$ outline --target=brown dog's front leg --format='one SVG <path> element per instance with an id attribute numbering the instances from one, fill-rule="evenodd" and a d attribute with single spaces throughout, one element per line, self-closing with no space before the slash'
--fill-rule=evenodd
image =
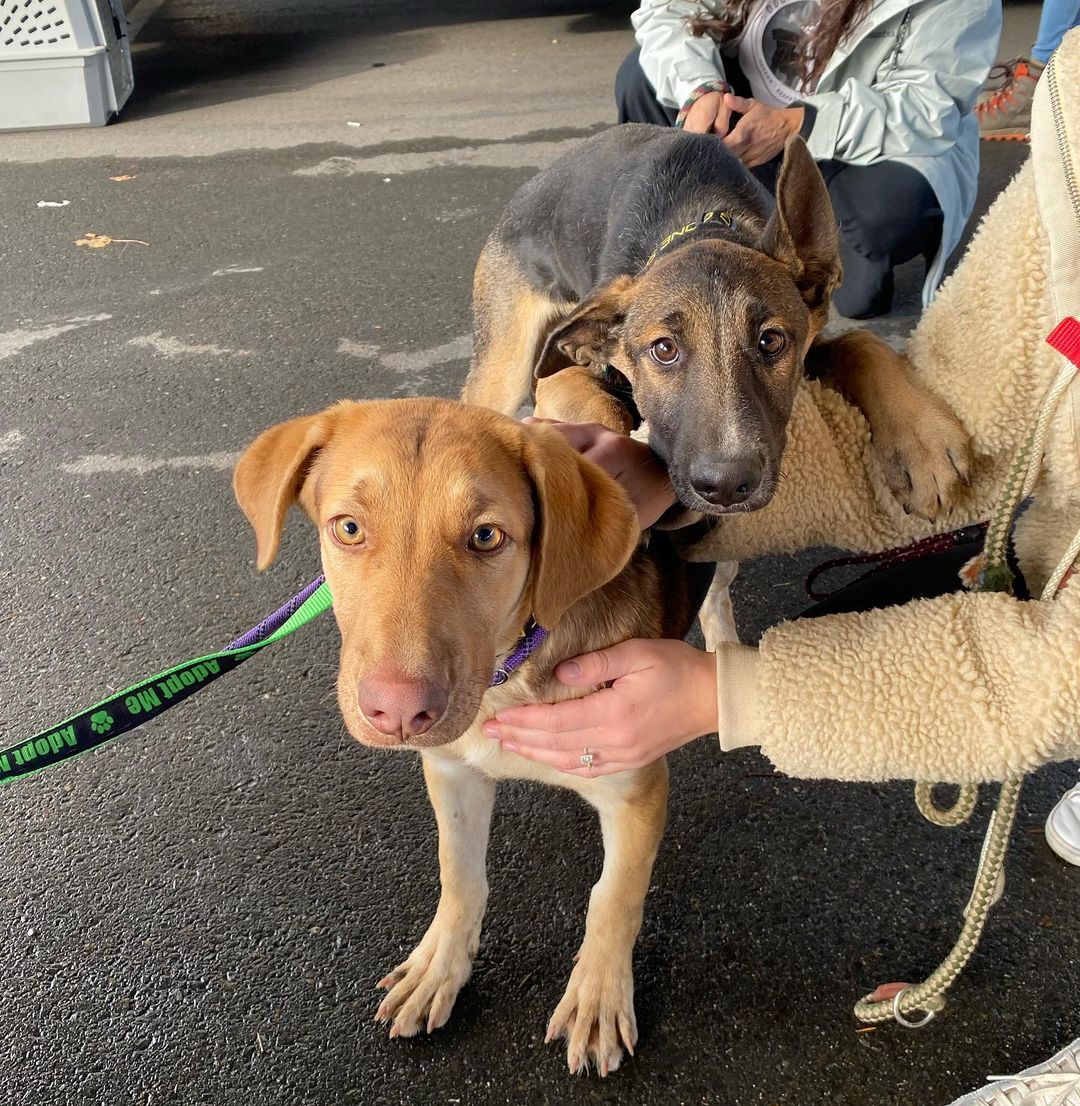
<path id="1" fill-rule="evenodd" d="M 472 962 L 478 950 L 481 927 L 487 901 L 486 852 L 495 791 L 494 782 L 458 761 L 433 755 L 423 757 L 425 780 L 438 825 L 441 893 L 436 913 L 426 933 L 409 957 L 376 985 L 389 991 L 376 1013 L 377 1022 L 392 1021 L 390 1037 L 413 1036 L 425 1027 L 429 1033 L 447 1022 L 458 993 L 471 974 Z"/>
<path id="2" fill-rule="evenodd" d="M 642 920 L 644 903 L 666 819 L 668 776 L 667 764 L 662 760 L 642 770 L 591 781 L 579 793 L 598 809 L 605 849 L 603 872 L 591 892 L 584 939 L 563 997 L 550 1020 L 546 1040 L 566 1038 L 568 1067 L 575 1074 L 593 1064 L 603 1077 L 619 1067 L 624 1049 L 633 1054 L 637 1033 L 633 996 L 632 952 Z"/>
<path id="3" fill-rule="evenodd" d="M 570 366 L 553 375 L 539 379 L 535 387 L 535 413 L 537 417 L 556 419 L 561 421 L 597 423 L 626 436 L 633 430 L 633 421 L 627 408 L 603 388 L 589 368 L 582 366 Z"/>
<path id="4" fill-rule="evenodd" d="M 905 510 L 931 520 L 958 504 L 969 481 L 971 446 L 967 431 L 946 404 L 914 372 L 907 359 L 878 337 L 866 331 L 855 330 L 813 345 L 806 364 L 827 384 L 839 391 L 865 415 L 885 481 Z"/>

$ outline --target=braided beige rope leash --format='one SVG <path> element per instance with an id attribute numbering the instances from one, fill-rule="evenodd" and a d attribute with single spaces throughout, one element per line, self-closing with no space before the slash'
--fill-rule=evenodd
<path id="1" fill-rule="evenodd" d="M 855 1004 L 854 1015 L 865 1023 L 878 1024 L 893 1020 L 907 1028 L 919 1028 L 929 1023 L 945 1006 L 946 993 L 966 966 L 978 945 L 990 910 L 1004 894 L 1004 866 L 1010 837 L 1016 816 L 1024 776 L 1013 776 L 1002 782 L 997 805 L 988 824 L 972 893 L 964 912 L 964 921 L 955 945 L 936 970 L 921 983 L 903 988 L 889 1000 L 878 1000 L 871 994 Z M 1078 370 L 1070 363 L 1064 366 L 1047 391 L 1033 431 L 1026 437 L 1010 467 L 1002 499 L 990 522 L 976 591 L 1011 590 L 1012 574 L 1007 561 L 1008 542 L 1016 512 L 1032 491 L 1039 474 L 1052 415 Z M 915 786 L 915 804 L 926 819 L 939 826 L 954 827 L 965 823 L 974 811 L 979 790 L 977 785 L 963 785 L 952 807 L 938 808 L 933 797 L 933 784 L 922 782 Z M 1042 601 L 1052 601 L 1068 571 L 1080 563 L 1080 535 L 1079 531 L 1049 578 L 1040 597 Z"/>
<path id="2" fill-rule="evenodd" d="M 990 910 L 1003 895 L 1005 859 L 1024 777 L 1015 775 L 1002 783 L 997 804 L 987 827 L 972 894 L 964 912 L 964 921 L 956 943 L 940 966 L 924 982 L 889 993 L 889 1000 L 878 1001 L 876 992 L 855 1005 L 855 1016 L 868 1024 L 893 1020 L 912 1029 L 926 1024 L 944 1007 L 946 994 L 975 951 Z M 1032 492 L 1037 481 L 1054 412 L 1080 367 L 1080 329 L 1076 321 L 1075 296 L 1067 303 L 1058 303 L 1055 289 L 1055 305 L 1062 320 L 1047 341 L 1064 356 L 1062 368 L 1045 395 L 1033 429 L 1019 447 L 1007 474 L 1001 501 L 989 523 L 976 591 L 1011 591 L 1012 575 L 1006 555 L 1017 511 Z M 1045 70 L 1040 93 L 1049 109 L 1037 119 L 1038 143 L 1032 143 L 1040 202 L 1050 199 L 1057 213 L 1069 207 L 1080 225 L 1080 176 L 1074 169 L 1059 97 L 1055 56 Z M 968 820 L 974 809 L 979 788 L 970 785 L 962 787 L 953 807 L 943 809 L 934 804 L 932 783 L 919 783 L 915 791 L 916 805 L 927 819 L 940 826 L 957 826 Z M 1039 599 L 1045 603 L 1053 600 L 1070 570 L 1080 571 L 1080 532 L 1077 533 L 1047 581 Z M 1059 202 L 1050 181 L 1055 170 L 1061 174 L 1064 201 Z M 1055 220 L 1050 225 L 1062 234 L 1067 221 Z M 1051 233 L 1051 256 L 1057 250 Z M 920 1019 L 911 1021 L 910 1016 L 922 1011 Z"/>
<path id="3" fill-rule="evenodd" d="M 1023 777 L 1011 777 L 1002 784 L 997 806 L 990 819 L 971 897 L 964 911 L 964 921 L 955 945 L 935 971 L 922 983 L 904 988 L 889 1001 L 874 1001 L 873 996 L 866 996 L 855 1005 L 854 1013 L 859 1020 L 869 1024 L 878 1024 L 893 1020 L 908 1028 L 918 1028 L 929 1023 L 945 1006 L 946 993 L 964 969 L 978 945 L 991 908 L 1000 900 L 1004 890 L 1004 862 L 1017 811 Z M 970 791 L 972 809 L 978 788 L 963 789 L 962 796 Z M 967 818 L 951 822 L 930 818 L 940 825 L 958 825 Z M 918 1012 L 923 1014 L 918 1020 L 911 1020 Z"/>
<path id="4" fill-rule="evenodd" d="M 1012 591 L 1012 575 L 1007 558 L 1009 542 L 1017 512 L 1032 492 L 1039 476 L 1053 415 L 1080 368 L 1080 328 L 1074 264 L 1062 265 L 1060 253 L 1074 258 L 1078 241 L 1067 214 L 1069 207 L 1080 229 L 1080 175 L 1074 168 L 1060 98 L 1055 53 L 1040 82 L 1032 151 L 1040 208 L 1054 214 L 1047 224 L 1051 242 L 1051 279 L 1062 273 L 1062 286 L 1053 285 L 1055 312 L 1061 321 L 1046 340 L 1062 355 L 1062 368 L 1046 392 L 1033 428 L 1019 447 L 1007 473 L 1002 498 L 989 523 L 975 591 Z M 987 828 L 972 894 L 964 911 L 964 921 L 956 943 L 940 966 L 922 984 L 883 988 L 889 998 L 876 992 L 855 1004 L 855 1016 L 868 1024 L 893 1020 L 910 1029 L 925 1025 L 944 1007 L 946 994 L 974 953 L 991 909 L 1003 895 L 1005 859 L 1024 777 L 1014 775 L 1001 784 L 998 801 Z M 934 803 L 932 783 L 919 783 L 914 791 L 917 807 L 928 820 L 939 826 L 958 826 L 969 819 L 978 797 L 978 786 L 963 786 L 953 806 L 944 810 Z M 1049 576 L 1039 599 L 1052 602 L 1070 571 L 1080 571 L 1080 536 L 1078 532 Z M 908 1018 L 921 1011 L 918 1021 Z"/>
<path id="5" fill-rule="evenodd" d="M 863 997 L 854 1007 L 855 1016 L 865 1023 L 878 1024 L 893 1020 L 908 1028 L 921 1028 L 945 1007 L 945 995 L 965 967 L 978 945 L 990 910 L 1003 896 L 1005 859 L 1024 777 L 1015 775 L 1002 782 L 997 805 L 988 824 L 972 893 L 964 912 L 964 921 L 955 945 L 936 970 L 922 983 L 903 988 L 889 1000 L 877 1000 L 872 996 Z M 1038 477 L 1053 412 L 1078 371 L 1071 363 L 1064 366 L 1047 391 L 1034 428 L 1021 445 L 1008 472 L 1005 491 L 988 527 L 983 566 L 976 589 L 986 591 L 1009 590 L 1013 576 L 1007 562 L 1008 542 L 1016 512 L 1033 489 Z M 933 798 L 933 783 L 920 782 L 915 787 L 915 802 L 921 814 L 936 826 L 955 827 L 965 823 L 974 811 L 979 790 L 977 785 L 963 785 L 954 804 L 948 808 L 938 807 Z M 1080 536 L 1078 532 L 1049 578 L 1039 599 L 1052 601 L 1069 569 L 1080 567 Z"/>

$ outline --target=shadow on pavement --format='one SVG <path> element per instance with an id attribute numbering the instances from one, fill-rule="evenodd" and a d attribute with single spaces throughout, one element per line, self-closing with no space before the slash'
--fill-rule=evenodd
<path id="1" fill-rule="evenodd" d="M 343 0 L 306 4 L 299 0 L 284 0 L 269 11 L 239 0 L 223 4 L 184 3 L 182 17 L 167 5 L 150 21 L 134 49 L 137 94 L 125 112 L 125 120 L 148 118 L 261 95 L 293 92 L 331 79 L 425 56 L 437 48 L 439 28 L 466 23 L 558 16 L 576 16 L 567 31 L 580 34 L 629 28 L 629 14 L 634 5 L 626 0 L 595 0 L 591 3 L 559 0 L 532 2 L 465 0 L 447 3 L 402 4 L 389 0 Z"/>

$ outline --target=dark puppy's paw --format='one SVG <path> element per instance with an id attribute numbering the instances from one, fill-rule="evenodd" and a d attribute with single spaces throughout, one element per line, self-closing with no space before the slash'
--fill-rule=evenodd
<path id="1" fill-rule="evenodd" d="M 890 490 L 906 512 L 932 521 L 951 512 L 962 500 L 969 484 L 972 459 L 970 436 L 946 404 L 930 392 L 919 389 L 889 417 L 880 420 L 874 427 L 872 441 L 881 463 L 883 476 Z"/>

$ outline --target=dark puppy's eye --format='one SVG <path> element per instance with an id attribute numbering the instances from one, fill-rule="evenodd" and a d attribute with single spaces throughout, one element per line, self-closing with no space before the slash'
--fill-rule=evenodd
<path id="1" fill-rule="evenodd" d="M 494 525 L 486 524 L 478 527 L 472 534 L 468 543 L 469 548 L 479 553 L 491 553 L 502 547 L 506 540 L 506 533 Z"/>
<path id="2" fill-rule="evenodd" d="M 767 328 L 760 333 L 758 341 L 758 350 L 767 357 L 776 357 L 784 350 L 787 344 L 786 335 L 781 330 L 774 328 Z"/>
<path id="3" fill-rule="evenodd" d="M 338 542 L 347 546 L 354 546 L 364 543 L 366 535 L 358 523 L 352 516 L 343 516 L 333 519 L 332 528 L 333 535 Z"/>
<path id="4" fill-rule="evenodd" d="M 671 338 L 662 338 L 653 342 L 649 348 L 649 354 L 656 363 L 662 366 L 669 366 L 677 362 L 680 356 L 679 348 Z"/>

